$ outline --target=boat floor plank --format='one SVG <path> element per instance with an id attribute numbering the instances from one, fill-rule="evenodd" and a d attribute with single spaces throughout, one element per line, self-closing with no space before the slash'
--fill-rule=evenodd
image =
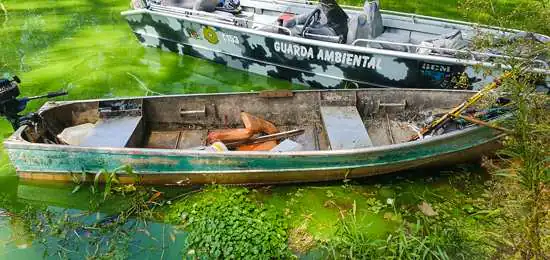
<path id="1" fill-rule="evenodd" d="M 304 133 L 300 135 L 290 138 L 292 140 L 302 145 L 304 151 L 309 151 L 328 150 L 328 143 L 322 132 L 323 130 L 314 125 L 307 125 L 305 126 L 283 126 L 279 127 L 279 131 L 288 131 L 298 129 L 304 129 Z"/>
<path id="2" fill-rule="evenodd" d="M 365 127 L 369 130 L 367 130 L 372 142 L 374 146 L 380 146 L 387 145 L 391 144 L 391 141 L 388 135 L 387 127 L 387 123 L 383 121 L 378 118 L 375 119 L 365 120 Z"/>
<path id="3" fill-rule="evenodd" d="M 146 148 L 169 149 L 174 149 L 177 147 L 178 143 L 178 139 L 180 138 L 181 132 L 179 131 L 152 131 L 145 146 Z"/>
<path id="4" fill-rule="evenodd" d="M 401 143 L 408 142 L 413 135 L 418 134 L 411 127 L 409 123 L 400 121 L 396 121 L 390 120 L 391 132 L 396 143 Z"/>
<path id="5" fill-rule="evenodd" d="M 177 145 L 177 149 L 186 149 L 206 145 L 206 141 L 208 132 L 209 131 L 205 129 L 199 130 L 201 129 L 197 130 L 183 130 L 180 137 L 179 141 Z"/>

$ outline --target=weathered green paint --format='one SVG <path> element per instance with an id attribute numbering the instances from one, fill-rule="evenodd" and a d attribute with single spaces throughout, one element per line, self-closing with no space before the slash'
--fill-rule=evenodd
<path id="1" fill-rule="evenodd" d="M 410 163 L 412 169 L 415 165 L 415 161 L 430 159 L 436 160 L 440 157 L 450 153 L 465 151 L 493 141 L 497 138 L 495 131 L 482 127 L 474 127 L 472 129 L 420 141 L 399 145 L 384 146 L 373 149 L 364 149 L 341 151 L 330 151 L 274 154 L 264 153 L 229 152 L 221 153 L 121 148 L 123 149 L 109 149 L 43 145 L 24 143 L 7 142 L 6 145 L 11 159 L 19 172 L 39 172 L 64 174 L 86 172 L 95 172 L 102 169 L 110 170 L 125 164 L 131 164 L 136 172 L 144 175 L 165 174 L 172 174 L 184 177 L 188 174 L 202 173 L 207 174 L 239 173 L 252 175 L 256 174 L 290 172 L 294 171 L 313 172 L 335 170 L 339 169 L 374 168 L 382 166 L 389 167 L 400 165 L 398 169 L 403 169 L 403 164 Z M 307 179 L 316 180 L 315 175 L 311 175 Z"/>

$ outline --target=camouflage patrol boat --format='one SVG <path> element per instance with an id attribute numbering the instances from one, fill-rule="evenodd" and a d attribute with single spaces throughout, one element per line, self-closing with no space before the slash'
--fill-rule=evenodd
<path id="1" fill-rule="evenodd" d="M 202 94 L 77 101 L 49 102 L 41 108 L 33 123 L 21 126 L 3 144 L 19 176 L 23 179 L 66 182 L 82 179 L 91 181 L 99 170 L 113 171 L 123 165 L 130 165 L 143 183 L 179 185 L 213 183 L 245 184 L 326 181 L 375 175 L 415 168 L 449 164 L 475 159 L 495 149 L 502 134 L 494 129 L 466 124 L 455 127 L 444 127 L 442 131 L 420 140 L 410 141 L 427 117 L 447 110 L 476 93 L 464 90 L 431 90 L 384 88 L 354 90 L 311 90 L 278 92 Z M 203 149 L 206 139 L 214 131 L 242 129 L 241 110 L 272 122 L 283 133 L 296 129 L 300 132 L 280 143 L 291 141 L 300 145 L 300 150 L 238 151 L 218 149 Z M 122 183 L 136 181 L 133 176 L 121 172 L 119 176 Z"/>
<path id="2" fill-rule="evenodd" d="M 122 13 L 140 42 L 147 46 L 152 46 L 184 55 L 190 55 L 246 71 L 287 80 L 295 83 L 318 88 L 365 87 L 440 88 L 444 89 L 458 86 L 477 89 L 493 79 L 475 67 L 495 68 L 495 61 L 507 57 L 499 49 L 489 49 L 482 52 L 473 50 L 473 38 L 480 36 L 505 37 L 511 41 L 528 38 L 540 42 L 550 42 L 550 38 L 542 35 L 457 21 L 390 11 L 380 11 L 378 2 L 366 2 L 364 8 L 350 7 L 343 9 L 332 0 L 298 2 L 286 0 L 239 0 L 221 0 L 224 6 L 216 6 L 220 1 L 206 0 L 134 0 L 134 9 Z M 550 74 L 546 59 L 542 57 L 534 62 L 538 73 Z M 227 7 L 227 3 L 231 3 L 232 9 Z M 495 75 L 502 73 L 495 69 Z"/>

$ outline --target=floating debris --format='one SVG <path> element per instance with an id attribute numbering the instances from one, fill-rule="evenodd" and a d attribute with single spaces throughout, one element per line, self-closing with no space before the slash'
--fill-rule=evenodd
<path id="1" fill-rule="evenodd" d="M 434 216 L 438 215 L 438 213 L 434 211 L 430 204 L 426 203 L 428 202 L 423 201 L 422 203 L 418 205 L 418 207 L 423 214 L 427 216 Z"/>

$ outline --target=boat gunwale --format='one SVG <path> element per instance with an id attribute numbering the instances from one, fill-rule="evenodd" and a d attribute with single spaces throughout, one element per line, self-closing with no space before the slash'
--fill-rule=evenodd
<path id="1" fill-rule="evenodd" d="M 209 93 L 205 92 L 199 93 L 175 94 L 169 94 L 146 96 L 113 97 L 109 98 L 100 98 L 64 101 L 47 101 L 42 107 L 49 109 L 45 104 L 60 105 L 67 105 L 75 103 L 94 102 L 105 101 L 128 100 L 142 99 L 144 100 L 148 99 L 167 98 L 213 96 L 224 96 L 247 95 L 258 95 L 265 91 L 277 91 L 277 89 L 266 89 L 268 90 L 256 91 L 250 91 L 222 92 Z M 398 88 L 375 88 L 340 89 L 309 89 L 289 90 L 295 93 L 308 93 L 321 92 L 325 93 L 332 92 L 358 92 L 367 91 L 410 92 L 446 92 L 451 93 L 455 92 L 457 93 L 474 94 L 478 92 L 477 90 L 461 89 L 438 89 Z M 57 107 L 55 106 L 50 108 Z"/>
<path id="2" fill-rule="evenodd" d="M 248 157 L 253 158 L 276 157 L 315 157 L 352 155 L 391 151 L 439 142 L 443 142 L 449 139 L 459 138 L 472 132 L 479 131 L 484 128 L 490 131 L 496 131 L 483 126 L 475 125 L 467 128 L 442 135 L 408 142 L 395 144 L 391 144 L 362 148 L 335 150 L 304 151 L 279 152 L 275 153 L 266 151 L 233 151 L 215 152 L 185 149 L 181 149 L 135 148 L 125 147 L 121 148 L 107 147 L 85 147 L 54 144 L 32 143 L 26 140 L 22 137 L 22 133 L 29 126 L 22 126 L 13 133 L 4 143 L 6 149 L 27 149 L 32 148 L 32 150 L 61 150 L 78 152 L 93 151 L 110 154 L 137 154 L 157 156 L 187 156 L 214 155 L 214 157 Z M 63 106 L 78 103 L 87 103 L 103 101 L 146 99 L 189 97 L 220 96 L 258 95 L 262 92 L 234 92 L 230 93 L 210 93 L 182 94 L 157 96 L 135 97 L 85 100 L 58 102 L 49 102 L 44 104 L 39 110 L 40 114 L 53 109 L 57 109 Z M 457 92 L 476 93 L 476 91 L 466 90 L 420 89 L 385 88 L 372 88 L 368 89 L 337 89 L 315 90 L 303 90 L 293 91 L 293 93 L 308 92 L 355 92 L 368 90 L 377 91 L 399 91 L 404 92 L 408 91 L 429 92 Z M 506 134 L 500 133 L 485 142 L 500 138 Z M 488 122 L 494 122 L 503 119 L 501 117 Z"/>
<path id="3" fill-rule="evenodd" d="M 305 151 L 279 152 L 257 151 L 232 151 L 214 152 L 198 150 L 182 149 L 135 148 L 125 147 L 121 148 L 105 147 L 84 147 L 54 144 L 32 143 L 22 139 L 21 134 L 27 126 L 23 126 L 15 132 L 16 138 L 11 137 L 4 142 L 4 146 L 9 149 L 44 150 L 54 151 L 55 150 L 61 150 L 73 152 L 99 151 L 103 154 L 137 154 L 155 156 L 187 156 L 214 155 L 214 157 L 228 157 L 228 156 L 253 158 L 278 157 L 314 157 L 335 156 L 354 155 L 394 151 L 421 145 L 427 145 L 466 135 L 474 131 L 478 131 L 482 128 L 490 129 L 486 127 L 474 126 L 465 129 L 442 135 L 403 143 L 362 148 L 335 150 Z M 497 136 L 487 139 L 484 143 L 503 137 L 506 134 L 498 134 Z"/>

